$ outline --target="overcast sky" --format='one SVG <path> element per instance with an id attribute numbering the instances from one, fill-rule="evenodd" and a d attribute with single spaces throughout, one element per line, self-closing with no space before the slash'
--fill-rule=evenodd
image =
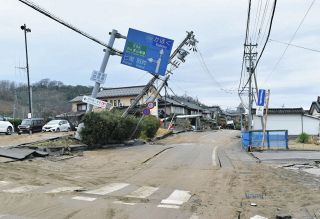
<path id="1" fill-rule="evenodd" d="M 115 1 L 103 0 L 93 0 L 89 1 L 79 0 L 33 0 L 33 2 L 73 25 L 107 43 L 109 37 L 108 32 L 115 29 L 126 36 L 129 27 L 169 38 L 174 40 L 174 48 L 184 39 L 187 31 L 193 30 L 199 42 L 198 47 L 210 72 L 205 71 L 199 60 L 199 53 L 192 53 L 187 57 L 187 61 L 176 70 L 168 84 L 177 95 L 186 94 L 197 98 L 202 102 L 209 105 L 219 105 L 225 108 L 237 106 L 240 102 L 236 91 L 239 84 L 248 7 L 248 0 L 160 0 L 119 0 Z M 28 36 L 30 75 L 31 83 L 36 82 L 44 78 L 61 81 L 65 84 L 78 85 L 94 85 L 89 79 L 92 71 L 99 69 L 103 56 L 103 46 L 91 41 L 59 24 L 16 0 L 1 0 L 0 13 L 0 80 L 9 80 L 17 82 L 27 82 L 26 72 L 15 67 L 25 66 L 24 37 L 20 26 L 25 23 L 32 31 Z M 260 88 L 271 89 L 270 103 L 272 107 L 303 107 L 307 110 L 320 93 L 320 53 L 290 46 L 278 65 L 274 67 L 287 45 L 274 42 L 269 42 L 259 64 L 257 71 L 258 84 Z M 313 0 L 279 0 L 276 10 L 270 39 L 289 42 Z M 116 87 L 123 86 L 144 85 L 151 77 L 149 73 L 120 64 L 121 57 L 111 56 L 106 71 L 108 76 L 104 87 Z M 316 0 L 291 44 L 302 46 L 316 50 L 320 50 L 320 2 Z M 252 13 L 252 25 L 259 9 L 259 0 L 253 0 Z M 125 40 L 117 39 L 114 47 L 123 51 Z M 261 0 L 262 9 L 267 0 Z M 269 10 L 273 1 L 269 0 Z M 262 43 L 258 45 L 261 50 Z M 267 20 L 270 14 L 268 10 Z"/>

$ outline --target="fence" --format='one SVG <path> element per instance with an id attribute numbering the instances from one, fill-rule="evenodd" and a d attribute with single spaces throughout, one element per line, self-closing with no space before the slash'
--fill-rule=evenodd
<path id="1" fill-rule="evenodd" d="M 264 145 L 262 145 L 263 134 L 263 130 L 253 130 L 251 131 L 242 131 L 242 145 L 245 150 L 248 150 L 253 148 L 264 149 L 288 149 L 288 131 L 286 130 L 268 130 L 265 132 L 264 141 Z"/>

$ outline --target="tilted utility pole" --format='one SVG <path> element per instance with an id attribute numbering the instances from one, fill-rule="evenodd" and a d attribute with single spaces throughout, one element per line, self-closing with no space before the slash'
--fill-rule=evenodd
<path id="1" fill-rule="evenodd" d="M 178 56 L 182 54 L 180 53 L 183 53 L 182 57 L 178 57 L 182 62 L 186 61 L 184 59 L 184 57 L 189 53 L 184 50 L 181 48 L 185 45 L 189 44 L 193 46 L 198 42 L 194 37 L 193 31 L 189 31 L 191 32 L 187 32 L 187 36 L 186 37 L 175 50 L 171 55 L 169 60 L 169 64 L 168 65 L 170 64 L 176 68 L 181 64 L 173 60 Z M 149 90 L 154 83 L 159 77 L 158 75 L 154 75 L 152 78 L 144 88 L 141 93 L 137 96 L 130 106 L 126 109 L 122 116 L 124 118 L 128 116 L 128 115 L 139 102 L 142 98 Z M 170 76 L 170 71 L 167 71 L 164 81 L 168 80 Z M 163 83 L 161 87 L 157 93 L 159 94 L 164 85 Z M 158 96 L 156 96 L 152 99 L 154 99 Z"/>
<path id="2" fill-rule="evenodd" d="M 114 28 L 110 34 L 110 37 L 107 48 L 103 51 L 105 51 L 105 54 L 102 63 L 100 67 L 99 73 L 104 75 L 106 67 L 107 66 L 110 55 L 119 55 L 112 50 L 112 49 L 114 42 L 116 38 L 125 38 L 125 37 L 118 33 L 116 29 L 115 31 Z M 96 98 L 99 90 L 100 88 L 100 84 L 99 82 L 95 82 L 95 85 L 92 91 L 91 97 L 94 98 Z M 89 104 L 87 104 L 87 113 L 92 111 L 93 105 Z M 106 77 L 105 75 L 104 77 Z"/>

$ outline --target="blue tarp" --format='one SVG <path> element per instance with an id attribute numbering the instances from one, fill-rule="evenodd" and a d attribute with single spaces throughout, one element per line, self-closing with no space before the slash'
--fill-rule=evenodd
<path id="1" fill-rule="evenodd" d="M 264 138 L 264 145 L 262 145 L 263 135 L 263 131 L 259 130 L 253 130 L 251 131 L 242 131 L 242 145 L 245 150 L 248 150 L 249 146 L 251 148 L 255 148 L 282 149 L 288 149 L 288 131 L 286 130 L 266 130 Z"/>

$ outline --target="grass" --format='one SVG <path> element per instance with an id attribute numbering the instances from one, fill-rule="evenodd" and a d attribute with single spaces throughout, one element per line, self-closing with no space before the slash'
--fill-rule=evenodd
<path id="1" fill-rule="evenodd" d="M 60 138 L 52 140 L 48 140 L 43 142 L 33 144 L 33 146 L 42 147 L 56 147 L 60 146 L 67 147 L 71 145 L 83 144 L 78 140 L 72 137 L 68 136 L 65 136 Z"/>

